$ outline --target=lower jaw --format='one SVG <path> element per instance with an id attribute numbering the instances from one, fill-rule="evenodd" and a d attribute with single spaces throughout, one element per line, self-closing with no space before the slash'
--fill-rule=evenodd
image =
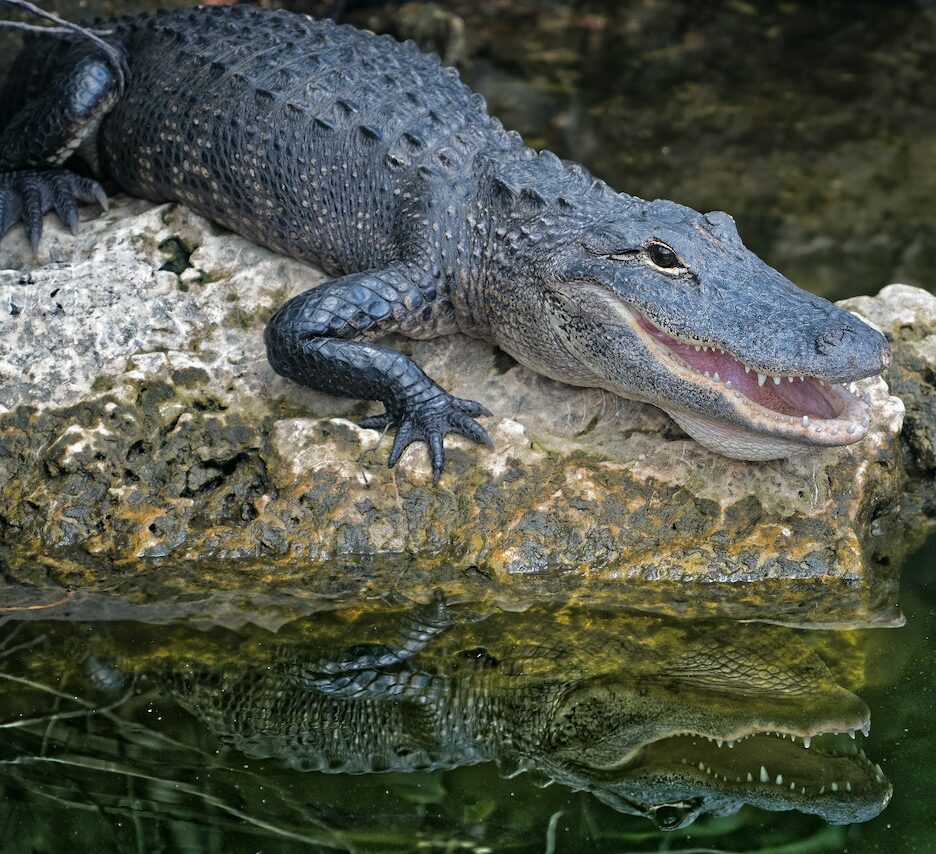
<path id="1" fill-rule="evenodd" d="M 724 456 L 735 459 L 750 461 L 761 461 L 793 457 L 819 448 L 816 444 L 801 442 L 779 436 L 759 434 L 734 425 L 678 410 L 664 409 L 676 423 L 698 443 Z M 860 431 L 855 434 L 853 441 L 861 439 L 866 431 Z"/>

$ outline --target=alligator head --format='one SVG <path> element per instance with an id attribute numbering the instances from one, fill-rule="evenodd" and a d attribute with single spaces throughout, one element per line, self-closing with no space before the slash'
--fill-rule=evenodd
<path id="1" fill-rule="evenodd" d="M 660 407 L 698 442 L 726 456 L 754 460 L 788 457 L 813 446 L 845 445 L 863 438 L 871 420 L 868 403 L 855 393 L 854 381 L 880 373 L 889 363 L 889 347 L 883 336 L 853 315 L 797 287 L 744 246 L 731 217 L 721 211 L 703 214 L 668 201 L 649 202 L 609 191 L 599 194 L 590 210 L 577 205 L 565 230 L 569 237 L 542 269 L 545 315 L 570 363 L 551 375 L 598 387 Z"/>
<path id="2" fill-rule="evenodd" d="M 834 825 L 866 821 L 880 814 L 893 792 L 879 765 L 872 764 L 855 742 L 857 733 L 869 734 L 871 714 L 863 701 L 838 683 L 825 663 L 788 628 L 710 624 L 675 631 L 647 622 L 642 639 L 644 662 L 639 673 L 610 671 L 570 684 L 567 691 L 556 701 L 536 752 L 528 755 L 528 768 L 575 789 L 587 790 L 618 811 L 648 817 L 661 829 L 672 830 L 687 826 L 701 815 L 728 815 L 748 804 L 772 811 L 794 810 L 820 816 Z"/>

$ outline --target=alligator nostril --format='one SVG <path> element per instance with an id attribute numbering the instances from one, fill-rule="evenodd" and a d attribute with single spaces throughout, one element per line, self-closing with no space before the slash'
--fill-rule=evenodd
<path id="1" fill-rule="evenodd" d="M 827 355 L 834 351 L 837 346 L 841 344 L 846 334 L 852 331 L 848 326 L 826 331 L 815 339 L 815 348 L 818 354 Z"/>

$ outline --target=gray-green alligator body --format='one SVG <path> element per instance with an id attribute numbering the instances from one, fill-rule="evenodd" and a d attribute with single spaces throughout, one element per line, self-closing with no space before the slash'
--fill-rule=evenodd
<path id="1" fill-rule="evenodd" d="M 460 332 L 490 340 L 536 371 L 567 383 L 601 388 L 663 408 L 697 440 L 726 455 L 749 459 L 781 458 L 814 446 L 847 444 L 863 437 L 869 422 L 868 406 L 846 386 L 883 370 L 889 358 L 885 339 L 857 318 L 795 286 L 744 247 L 729 216 L 721 212 L 702 214 L 669 201 L 648 201 L 615 192 L 580 166 L 531 149 L 487 113 L 484 99 L 412 44 L 295 14 L 236 6 L 199 8 L 123 19 L 110 23 L 97 41 L 75 33 L 30 36 L 0 99 L 0 236 L 20 219 L 37 243 L 44 211 L 55 208 L 65 221 L 77 227 L 76 201 L 103 198 L 98 184 L 73 172 L 77 164 L 128 192 L 158 201 L 177 200 L 278 252 L 319 265 L 333 278 L 294 298 L 273 315 L 265 331 L 269 360 L 277 372 L 321 391 L 384 402 L 386 412 L 365 421 L 366 426 L 397 428 L 390 464 L 415 440 L 428 442 L 436 477 L 443 468 L 443 437 L 451 431 L 489 442 L 476 417 L 488 413 L 481 404 L 451 396 L 406 356 L 372 340 L 388 332 L 427 337 Z"/>

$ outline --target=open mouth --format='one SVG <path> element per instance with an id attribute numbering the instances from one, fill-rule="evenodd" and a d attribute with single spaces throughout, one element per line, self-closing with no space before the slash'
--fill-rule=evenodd
<path id="1" fill-rule="evenodd" d="M 705 380 L 749 412 L 753 403 L 757 409 L 755 420 L 772 429 L 782 426 L 802 435 L 832 443 L 847 443 L 862 438 L 871 419 L 867 398 L 862 398 L 854 382 L 845 384 L 828 383 L 816 377 L 805 375 L 772 375 L 759 372 L 756 367 L 747 364 L 739 357 L 710 342 L 677 339 L 659 328 L 638 312 L 633 312 L 639 328 L 695 375 L 694 381 Z"/>
<path id="2" fill-rule="evenodd" d="M 826 734 L 800 739 L 792 735 L 780 733 L 756 733 L 733 742 L 717 740 L 703 736 L 677 736 L 655 745 L 654 761 L 690 767 L 699 778 L 717 782 L 762 786 L 772 791 L 782 790 L 808 797 L 834 796 L 873 791 L 881 795 L 882 799 L 889 796 L 890 787 L 880 766 L 872 763 L 858 746 L 845 735 Z"/>

